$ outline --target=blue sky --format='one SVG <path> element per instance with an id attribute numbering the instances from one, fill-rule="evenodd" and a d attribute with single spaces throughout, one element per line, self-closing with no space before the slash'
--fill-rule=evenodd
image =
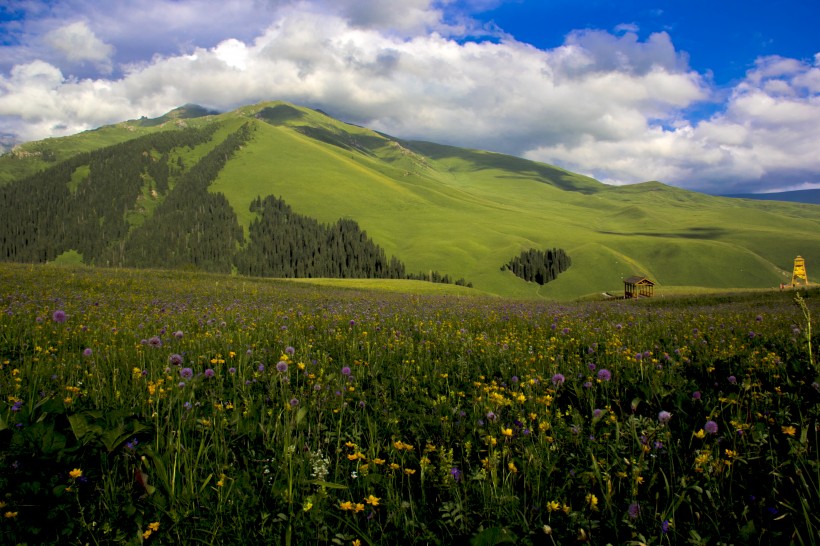
<path id="1" fill-rule="evenodd" d="M 820 47 L 816 25 L 820 19 L 820 3 L 812 0 L 675 0 L 666 2 L 637 0 L 606 1 L 552 0 L 541 1 L 524 0 L 505 2 L 476 16 L 484 21 L 492 21 L 522 41 L 544 48 L 560 46 L 569 30 L 591 28 L 612 31 L 632 25 L 641 39 L 654 32 L 669 32 L 677 49 L 688 54 L 690 66 L 702 74 L 711 73 L 716 84 L 726 85 L 743 78 L 759 56 L 774 55 L 811 60 Z"/>
<path id="2" fill-rule="evenodd" d="M 498 151 L 558 165 L 614 185 L 653 180 L 708 193 L 756 192 L 820 187 L 820 34 L 813 28 L 820 19 L 820 2 L 813 0 L 709 0 L 587 0 L 179 0 L 0 0 L 0 142 L 6 143 L 60 136 L 139 116 L 157 116 L 183 103 L 196 103 L 222 110 L 257 101 L 279 99 L 321 108 L 339 118 L 398 136 Z"/>

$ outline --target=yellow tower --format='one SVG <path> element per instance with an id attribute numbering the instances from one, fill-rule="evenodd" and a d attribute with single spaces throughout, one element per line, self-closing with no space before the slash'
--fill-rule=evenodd
<path id="1" fill-rule="evenodd" d="M 808 285 L 808 281 L 807 274 L 805 266 L 805 260 L 801 256 L 797 256 L 794 261 L 794 266 L 792 280 L 792 286 L 796 286 L 798 279 L 802 279 L 804 285 Z"/>

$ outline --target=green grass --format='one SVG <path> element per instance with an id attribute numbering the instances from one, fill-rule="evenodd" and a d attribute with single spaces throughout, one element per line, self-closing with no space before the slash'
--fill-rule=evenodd
<path id="1" fill-rule="evenodd" d="M 0 541 L 5 544 L 266 544 L 339 546 L 365 544 L 579 544 L 579 535 L 592 544 L 817 544 L 820 540 L 820 371 L 816 361 L 819 290 L 668 294 L 651 300 L 567 303 L 512 300 L 437 286 L 445 293 L 424 293 L 425 283 L 317 280 L 285 281 L 200 273 L 1 263 L 0 268 Z"/>
<path id="2" fill-rule="evenodd" d="M 227 134 L 249 121 L 257 127 L 253 139 L 230 160 L 210 190 L 225 193 L 245 231 L 255 217 L 247 209 L 252 199 L 272 195 L 283 198 L 297 212 L 330 224 L 340 218 L 352 218 L 389 254 L 401 259 L 411 272 L 434 270 L 471 281 L 480 291 L 519 298 L 567 300 L 605 291 L 619 292 L 622 277 L 644 273 L 663 287 L 772 288 L 789 279 L 793 260 L 798 254 L 805 257 L 810 278 L 820 260 L 820 206 L 718 198 L 650 182 L 615 188 L 561 169 L 509 156 L 430 143 L 394 140 L 364 128 L 345 124 L 316 111 L 276 102 L 252 105 L 225 114 L 185 120 L 188 124 L 224 123 L 211 142 L 181 153 L 186 165 L 192 165 Z M 499 268 L 511 258 L 528 248 L 541 248 L 562 247 L 573 260 L 573 267 L 546 286 L 524 282 Z M 122 124 L 64 139 L 43 141 L 63 155 L 163 127 L 144 128 L 134 124 Z M 6 157 L 0 159 L 0 180 L 15 173 Z"/>

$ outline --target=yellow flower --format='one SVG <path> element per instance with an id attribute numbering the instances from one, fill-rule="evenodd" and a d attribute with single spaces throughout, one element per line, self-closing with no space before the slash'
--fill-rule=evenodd
<path id="1" fill-rule="evenodd" d="M 353 503 L 350 501 L 344 501 L 346 502 L 342 502 L 339 504 L 339 508 L 346 511 L 348 510 L 352 510 L 353 508 Z"/>
<path id="2" fill-rule="evenodd" d="M 790 426 L 782 426 L 781 429 L 784 434 L 786 434 L 790 436 L 794 436 L 796 434 L 797 430 L 794 426 L 788 425 Z"/>
<path id="3" fill-rule="evenodd" d="M 69 472 L 69 477 L 73 479 L 76 479 L 81 477 L 83 473 L 81 469 L 77 468 L 75 468 Z"/>
<path id="4" fill-rule="evenodd" d="M 510 461 L 508 464 L 508 468 L 510 472 L 514 474 L 518 473 L 518 470 L 514 462 Z"/>
<path id="5" fill-rule="evenodd" d="M 151 536 L 152 532 L 150 529 L 147 529 L 142 535 L 143 539 L 146 540 Z"/>
<path id="6" fill-rule="evenodd" d="M 705 436 L 705 431 L 702 429 L 701 429 L 693 434 L 696 438 L 703 439 Z"/>
<path id="7" fill-rule="evenodd" d="M 9 511 L 8 511 L 4 513 L 4 517 L 7 518 L 14 518 L 18 516 L 18 512 L 14 511 L 15 512 Z"/>
<path id="8" fill-rule="evenodd" d="M 398 470 L 400 467 L 401 466 L 395 463 L 391 463 L 389 466 L 390 469 L 393 470 Z"/>
<path id="9" fill-rule="evenodd" d="M 561 504 L 557 501 L 551 501 L 549 502 L 548 502 L 546 507 L 549 512 L 553 512 L 558 511 L 561 509 Z"/>
<path id="10" fill-rule="evenodd" d="M 157 532 L 159 529 L 159 527 L 160 525 L 158 521 L 157 522 L 153 522 L 148 525 L 149 529 L 153 531 L 153 532 Z"/>
<path id="11" fill-rule="evenodd" d="M 597 511 L 598 509 L 598 498 L 593 494 L 590 493 L 586 495 L 586 500 L 590 507 L 593 511 Z"/>
<path id="12" fill-rule="evenodd" d="M 416 473 L 416 470 L 414 469 L 405 469 L 404 472 L 408 475 L 412 475 Z"/>
<path id="13" fill-rule="evenodd" d="M 502 428 L 501 432 L 503 436 L 512 437 L 513 433 L 512 429 L 510 428 Z"/>
<path id="14" fill-rule="evenodd" d="M 311 500 L 307 500 L 304 504 L 303 507 L 303 511 L 306 512 L 310 511 L 312 509 L 313 505 L 312 501 Z"/>
<path id="15" fill-rule="evenodd" d="M 365 500 L 366 504 L 370 504 L 373 506 L 378 506 L 379 504 L 380 498 L 378 498 L 371 494 Z"/>
<path id="16" fill-rule="evenodd" d="M 385 463 L 385 461 L 384 459 L 376 458 L 372 460 L 373 463 L 377 465 L 381 465 Z"/>
<path id="17" fill-rule="evenodd" d="M 364 504 L 360 503 L 356 503 L 354 507 L 354 511 L 356 512 L 360 512 L 364 510 Z"/>
<path id="18" fill-rule="evenodd" d="M 361 541 L 360 539 L 356 539 L 352 541 L 352 546 L 361 546 Z"/>

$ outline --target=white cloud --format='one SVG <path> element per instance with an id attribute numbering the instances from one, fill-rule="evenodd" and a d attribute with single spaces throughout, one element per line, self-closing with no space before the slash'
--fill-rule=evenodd
<path id="1" fill-rule="evenodd" d="M 71 62 L 78 62 L 91 61 L 99 66 L 103 66 L 105 71 L 110 71 L 111 67 L 110 58 L 114 51 L 113 47 L 99 39 L 84 21 L 78 21 L 55 29 L 47 33 L 44 37 L 44 42 L 54 49 L 60 55 Z"/>
<path id="2" fill-rule="evenodd" d="M 0 116 L 5 126 L 27 140 L 57 135 L 144 115 L 154 117 L 188 101 L 222 109 L 262 100 L 282 99 L 325 109 L 341 118 L 405 138 L 418 138 L 515 154 L 559 165 L 617 185 L 654 179 L 694 189 L 713 191 L 721 184 L 740 179 L 762 188 L 810 183 L 820 177 L 820 162 L 814 148 L 820 140 L 820 55 L 812 63 L 776 57 L 763 58 L 732 91 L 725 104 L 713 118 L 696 123 L 686 119 L 686 109 L 714 98 L 707 79 L 689 68 L 687 56 L 676 49 L 668 33 L 654 33 L 642 42 L 628 25 L 615 34 L 589 30 L 572 32 L 561 47 L 543 51 L 507 36 L 481 42 L 457 40 L 473 30 L 470 22 L 447 11 L 447 2 L 375 0 L 256 1 L 253 14 L 238 0 L 229 0 L 204 10 L 197 0 L 151 1 L 110 3 L 81 23 L 42 23 L 47 32 L 42 42 L 77 43 L 74 53 L 51 57 L 32 47 L 28 59 L 16 61 L 0 79 Z M 103 74 L 72 76 L 61 61 L 102 63 L 114 58 L 116 77 Z M 161 42 L 150 54 L 137 53 L 137 44 Z M 90 6 L 90 0 L 65 0 L 57 6 Z M 130 8 L 135 19 L 126 20 L 123 13 Z"/>

